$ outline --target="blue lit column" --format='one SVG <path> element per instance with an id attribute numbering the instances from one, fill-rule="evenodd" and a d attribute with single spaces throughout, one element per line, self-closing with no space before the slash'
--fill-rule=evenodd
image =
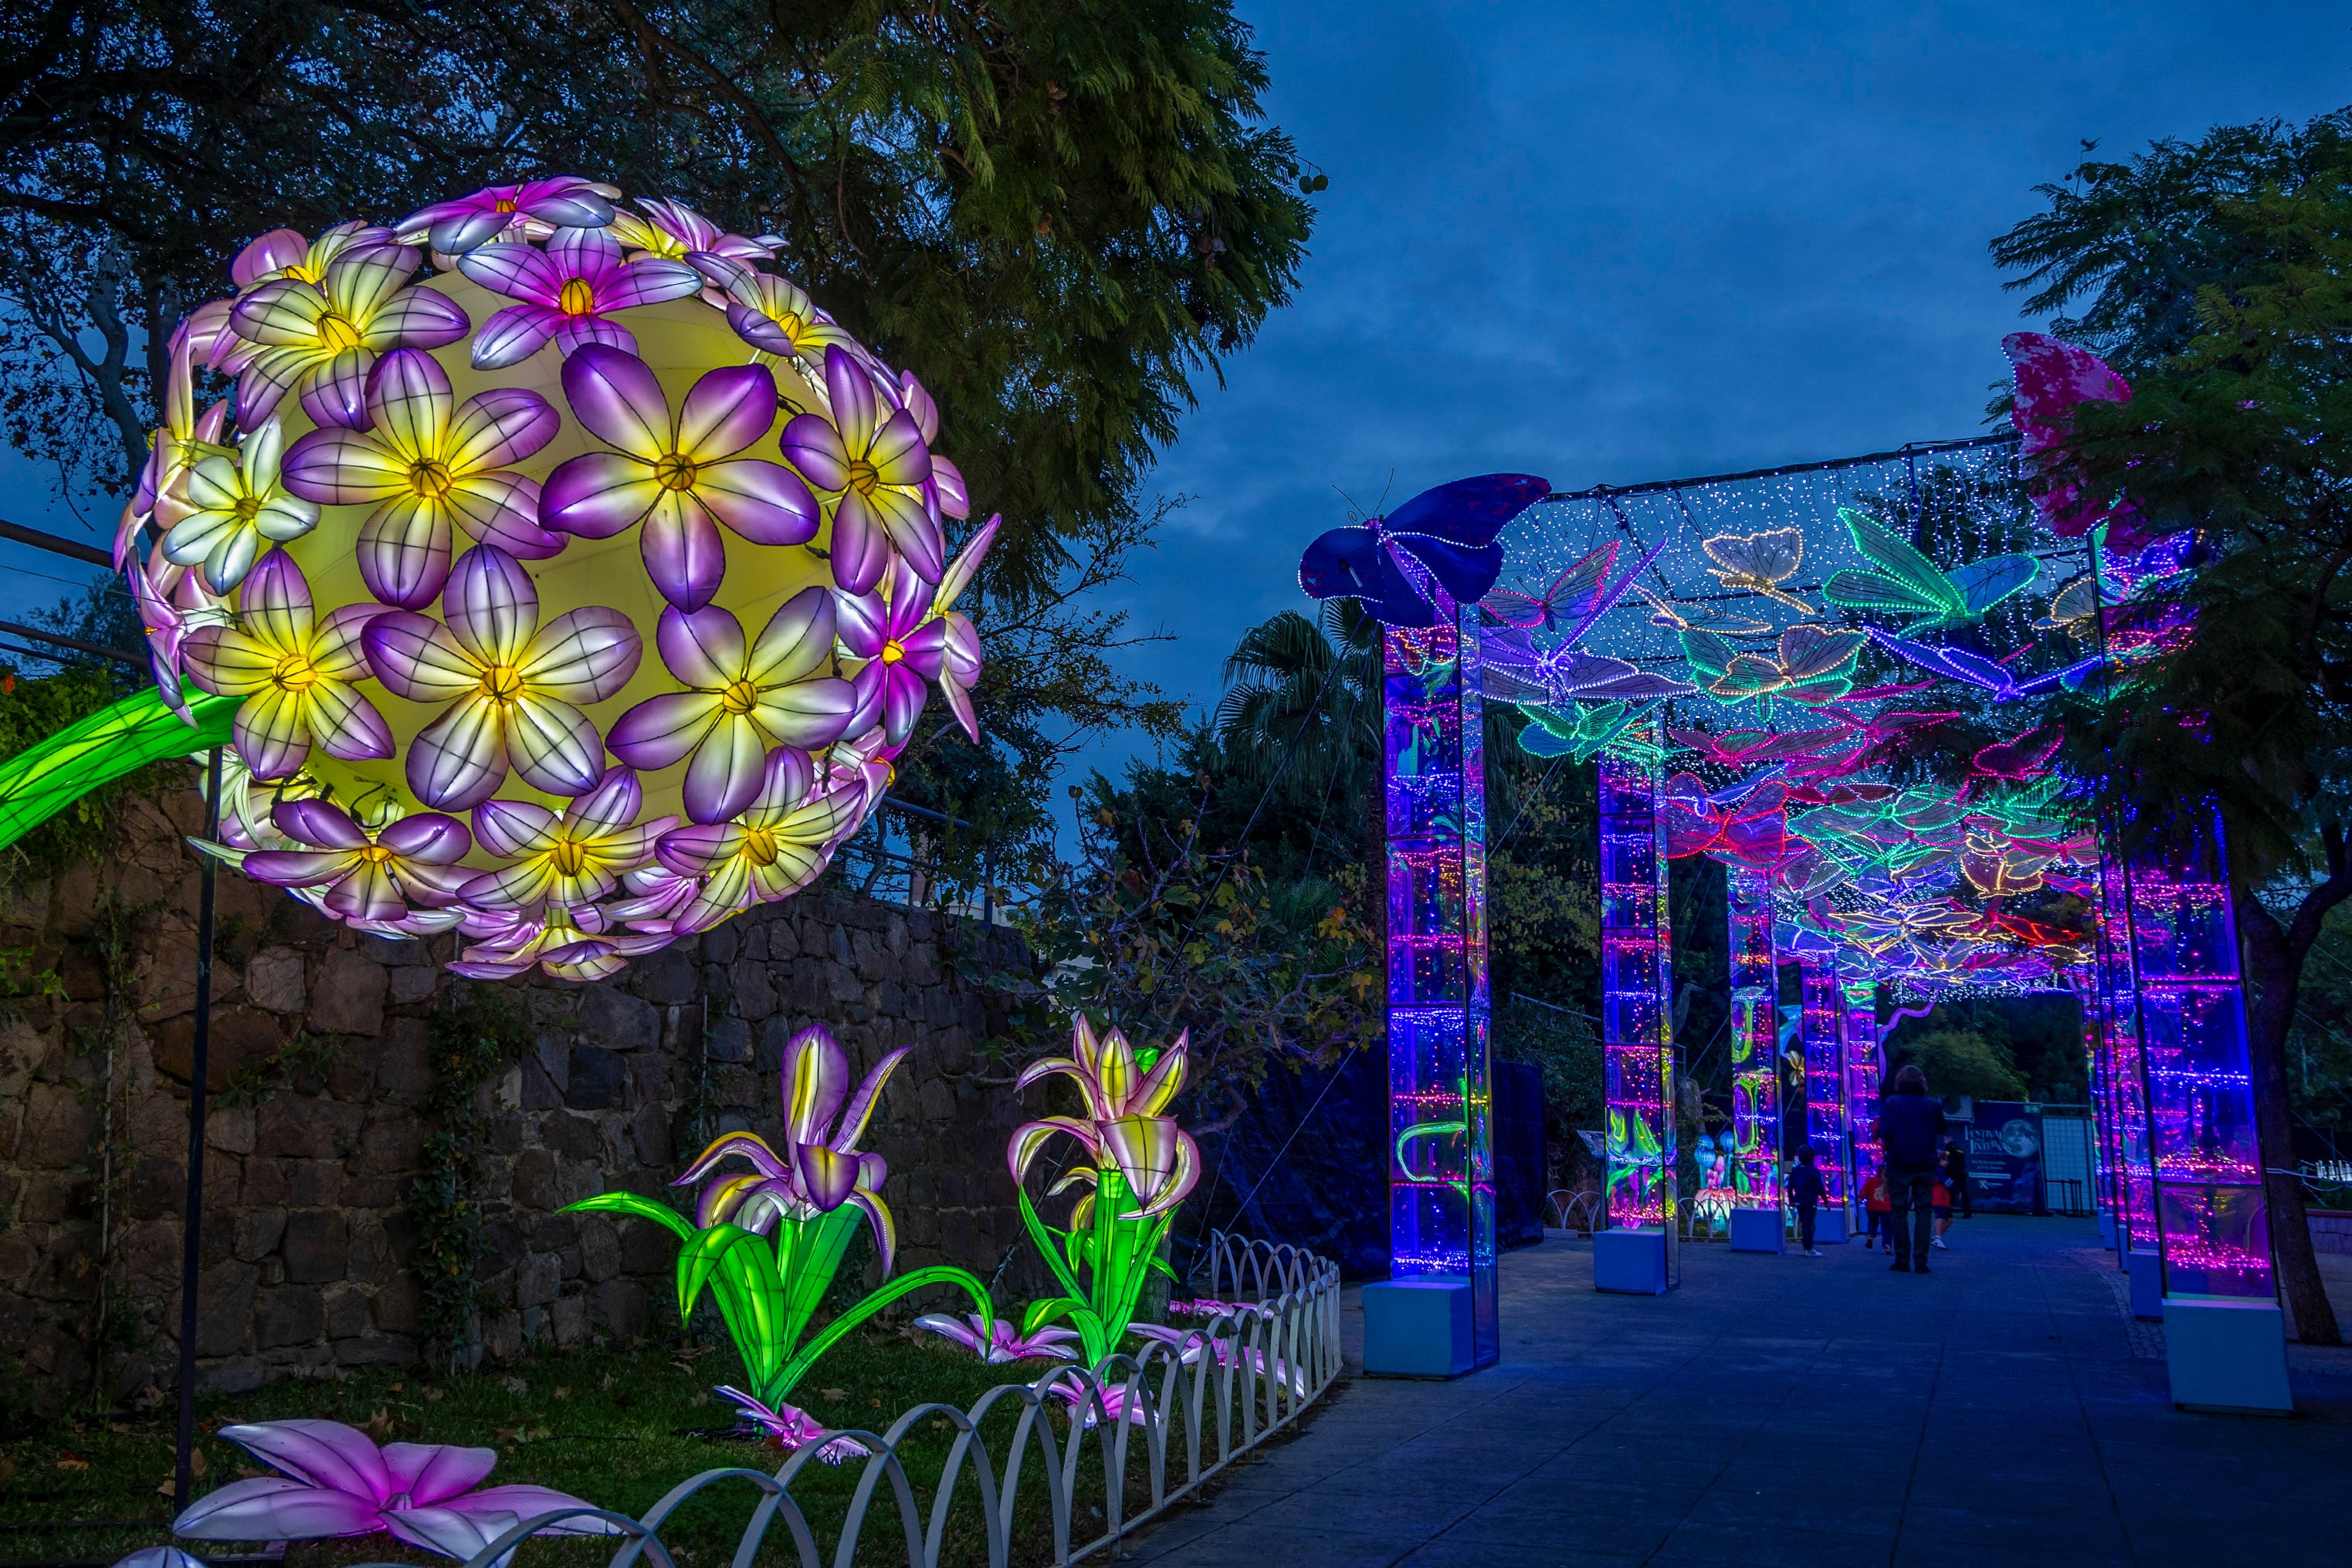
<path id="1" fill-rule="evenodd" d="M 1675 1073 L 1671 1030 L 1671 947 L 1664 828 L 1656 810 L 1656 774 L 1649 763 L 1604 752 L 1598 762 L 1607 1228 L 1595 1234 L 1595 1284 L 1600 1291 L 1658 1294 L 1678 1282 Z"/>
<path id="2" fill-rule="evenodd" d="M 1489 1113 L 1489 1003 L 1485 905 L 1483 719 L 1475 612 L 1464 616 L 1448 604 L 1444 620 L 1429 630 L 1390 628 L 1384 633 L 1389 1038 L 1391 1090 L 1391 1281 L 1365 1288 L 1367 1372 L 1396 1375 L 1454 1375 L 1495 1363 L 1499 1354 Z"/>

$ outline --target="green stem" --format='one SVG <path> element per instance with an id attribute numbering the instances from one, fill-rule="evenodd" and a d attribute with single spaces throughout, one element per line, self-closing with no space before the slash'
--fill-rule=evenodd
<path id="1" fill-rule="evenodd" d="M 835 1343 L 877 1312 L 916 1290 L 933 1284 L 953 1284 L 964 1290 L 978 1308 L 982 1320 L 982 1343 L 986 1344 L 992 1335 L 994 1312 L 984 1283 L 969 1271 L 954 1266 L 939 1265 L 912 1271 L 892 1280 L 845 1311 L 793 1356 L 760 1394 L 772 1407 L 783 1399 L 814 1362 Z"/>

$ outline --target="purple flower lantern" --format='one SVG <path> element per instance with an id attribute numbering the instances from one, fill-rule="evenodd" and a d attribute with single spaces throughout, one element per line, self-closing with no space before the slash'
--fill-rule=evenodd
<path id="1" fill-rule="evenodd" d="M 982 652 L 972 622 L 956 608 L 995 534 L 995 519 L 973 530 L 963 476 L 934 446 L 940 413 L 919 382 L 866 350 L 776 267 L 776 237 L 744 238 L 668 200 L 625 203 L 612 187 L 564 175 L 488 189 L 385 225 L 341 224 L 315 240 L 273 230 L 236 257 L 233 295 L 195 310 L 173 337 L 164 424 L 116 541 L 165 699 L 184 706 L 189 687 L 240 699 L 217 852 L 354 927 L 383 935 L 459 934 L 463 973 L 584 978 L 808 884 L 872 810 L 934 687 L 970 733 Z M 235 390 L 205 407 L 211 374 Z"/>

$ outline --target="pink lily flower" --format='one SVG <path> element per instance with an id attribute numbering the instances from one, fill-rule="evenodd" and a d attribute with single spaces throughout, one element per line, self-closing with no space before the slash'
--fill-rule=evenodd
<path id="1" fill-rule="evenodd" d="M 460 256 L 521 226 L 527 233 L 534 225 L 544 230 L 600 227 L 613 222 L 615 212 L 605 188 L 576 176 L 562 175 L 515 184 L 491 186 L 467 196 L 426 206 L 393 226 L 404 241 L 425 240 L 443 256 Z"/>
<path id="2" fill-rule="evenodd" d="M 827 746 L 842 735 L 857 706 L 851 683 L 817 672 L 831 664 L 836 633 L 834 604 L 825 588 L 813 585 L 779 606 L 756 642 L 749 643 L 734 613 L 712 605 L 687 613 L 673 606 L 664 609 L 656 630 L 656 645 L 669 672 L 689 690 L 651 697 L 615 720 L 606 738 L 609 750 L 623 761 L 644 769 L 666 768 L 691 754 L 682 789 L 687 814 L 696 823 L 725 822 L 749 807 L 763 783 L 767 754 L 779 745 L 805 750 Z"/>
<path id="3" fill-rule="evenodd" d="M 945 622 L 930 618 L 932 591 L 895 557 L 887 562 L 874 592 L 839 595 L 838 640 L 850 655 L 866 661 L 850 682 L 856 704 L 845 729 L 859 733 L 880 721 L 888 745 L 904 745 L 925 703 L 927 681 L 941 677 L 947 631 Z"/>
<path id="4" fill-rule="evenodd" d="M 1200 1329 L 1180 1329 L 1160 1325 L 1129 1323 L 1129 1332 L 1145 1339 L 1169 1345 L 1177 1350 L 1182 1364 L 1194 1365 L 1212 1345 L 1219 1366 L 1245 1364 L 1260 1376 L 1268 1376 L 1266 1355 L 1254 1347 L 1240 1345 L 1229 1339 L 1217 1339 Z M 1290 1383 L 1293 1392 L 1302 1396 L 1307 1392 L 1304 1367 L 1293 1370 L 1278 1358 L 1274 1359 L 1271 1375 L 1276 1381 Z"/>
<path id="5" fill-rule="evenodd" d="M 559 465 L 541 487 L 541 523 L 549 528 L 589 538 L 609 538 L 642 522 L 641 552 L 649 574 L 668 602 L 688 612 L 708 605 L 725 570 L 719 524 L 757 545 L 794 545 L 813 539 L 819 528 L 819 505 L 797 475 L 777 463 L 737 455 L 767 435 L 778 409 L 773 374 L 762 365 L 732 366 L 709 371 L 688 392 L 675 418 L 654 372 L 632 354 L 601 344 L 587 344 L 564 362 L 562 381 L 575 419 L 617 451 L 586 453 Z"/>
<path id="6" fill-rule="evenodd" d="M 481 1488 L 498 1459 L 493 1449 L 399 1443 L 379 1447 L 356 1428 L 330 1420 L 298 1419 L 226 1427 L 218 1432 L 282 1474 L 231 1481 L 195 1501 L 173 1521 L 173 1531 L 184 1538 L 212 1541 L 310 1540 L 352 1537 L 387 1531 L 409 1545 L 460 1561 L 471 1557 L 516 1525 L 550 1514 L 571 1513 L 539 1529 L 537 1534 L 617 1534 L 619 1526 L 587 1515 L 594 1505 L 545 1487 L 520 1484 Z"/>
<path id="7" fill-rule="evenodd" d="M 1069 1406 L 1072 1418 L 1089 1429 L 1108 1421 L 1114 1425 L 1123 1420 L 1133 1425 L 1150 1427 L 1159 1418 L 1140 1388 L 1131 1396 L 1125 1384 L 1109 1384 L 1099 1387 L 1099 1400 L 1085 1384 L 1075 1378 L 1057 1378 L 1046 1392 Z"/>
<path id="8" fill-rule="evenodd" d="M 464 825 L 449 816 L 426 811 L 403 817 L 373 832 L 341 808 L 323 799 L 279 801 L 270 815 L 278 831 L 309 850 L 261 850 L 246 855 L 243 870 L 257 880 L 280 887 L 323 891 L 322 907 L 339 918 L 390 923 L 409 915 L 411 902 L 430 906 L 447 904 L 471 874 L 457 868 L 474 842 Z"/>
<path id="9" fill-rule="evenodd" d="M 1086 1148 L 1095 1164 L 1071 1170 L 1057 1186 L 1097 1184 L 1102 1172 L 1118 1172 L 1137 1207 L 1118 1218 L 1146 1218 L 1177 1207 L 1198 1181 L 1199 1154 L 1196 1143 L 1166 1113 L 1182 1088 L 1188 1070 L 1189 1032 L 1181 1034 L 1147 1071 L 1121 1031 L 1111 1027 L 1098 1038 L 1082 1014 L 1075 1015 L 1073 1056 L 1032 1061 L 1016 1081 L 1016 1093 L 1051 1075 L 1067 1076 L 1076 1082 L 1087 1111 L 1083 1117 L 1052 1115 L 1018 1126 L 1008 1145 L 1008 1166 L 1017 1184 L 1044 1145 L 1055 1134 L 1070 1135 Z M 1080 1198 L 1072 1228 L 1083 1228 L 1092 1212 L 1094 1194 Z"/>
<path id="10" fill-rule="evenodd" d="M 380 612 L 363 633 L 370 665 L 386 688 L 413 701 L 449 705 L 409 746 L 405 775 L 420 800 L 450 810 L 474 806 L 495 793 L 511 767 L 525 781 L 553 795 L 578 796 L 592 791 L 605 776 L 603 741 L 577 705 L 598 702 L 620 691 L 635 673 L 642 649 L 629 618 L 610 608 L 583 605 L 540 629 L 537 587 L 517 561 L 495 547 L 483 544 L 458 559 L 443 597 L 443 622 L 404 610 Z"/>
<path id="11" fill-rule="evenodd" d="M 696 295 L 703 286 L 701 275 L 684 263 L 657 258 L 625 262 L 619 241 L 604 227 L 565 227 L 558 230 L 542 249 L 527 244 L 495 244 L 468 251 L 457 260 L 463 275 L 489 290 L 518 301 L 489 317 L 475 338 L 470 359 L 478 370 L 517 365 L 551 340 L 567 358 L 591 342 L 634 355 L 637 345 L 628 329 L 606 319 L 607 312 Z"/>
<path id="12" fill-rule="evenodd" d="M 772 1406 L 751 1395 L 730 1385 L 719 1385 L 714 1390 L 735 1403 L 740 1418 L 748 1426 L 765 1432 L 786 1452 L 823 1440 L 817 1458 L 823 1462 L 837 1466 L 846 1458 L 867 1457 L 874 1451 L 855 1438 L 841 1436 L 824 1441 L 828 1429 L 803 1410 L 786 1403 Z"/>
<path id="13" fill-rule="evenodd" d="M 1024 1336 L 1009 1318 L 996 1318 L 992 1331 L 983 1336 L 981 1316 L 975 1313 L 960 1318 L 942 1314 L 925 1314 L 915 1319 L 914 1326 L 943 1336 L 980 1355 L 983 1362 L 993 1364 L 1039 1359 L 1069 1361 L 1077 1359 L 1077 1354 L 1066 1347 L 1080 1337 L 1073 1331 L 1048 1326 Z"/>
<path id="14" fill-rule="evenodd" d="M 885 411 L 873 379 L 856 359 L 837 346 L 827 346 L 824 357 L 832 415 L 798 414 L 786 426 L 779 442 L 784 457 L 825 499 L 823 507 L 833 527 L 829 545 L 836 584 L 847 593 L 865 594 L 878 583 L 893 549 L 926 583 L 937 583 L 946 564 L 934 494 L 925 493 L 933 465 L 915 414 L 902 408 Z"/>

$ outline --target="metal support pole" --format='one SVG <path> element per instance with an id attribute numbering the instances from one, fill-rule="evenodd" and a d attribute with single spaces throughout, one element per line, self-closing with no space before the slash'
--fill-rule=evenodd
<path id="1" fill-rule="evenodd" d="M 175 1513 L 192 1501 L 194 1410 L 207 1094 L 208 1051 L 217 862 L 210 853 L 200 853 L 200 887 L 184 1229 L 184 1245 L 173 1494 Z M 209 756 L 206 839 L 217 839 L 221 810 L 222 762 L 220 747 L 213 747 Z"/>

